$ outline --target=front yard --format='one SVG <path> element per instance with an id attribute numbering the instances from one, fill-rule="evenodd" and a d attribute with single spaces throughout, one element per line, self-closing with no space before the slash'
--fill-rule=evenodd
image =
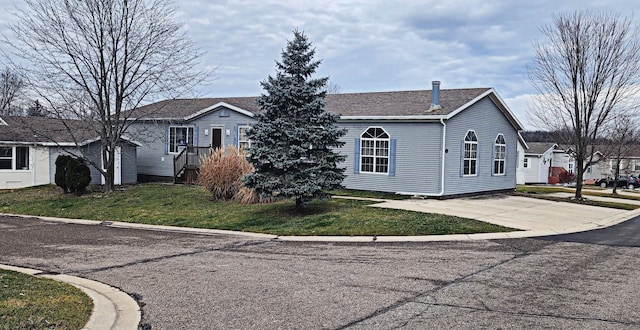
<path id="1" fill-rule="evenodd" d="M 566 193 L 575 194 L 575 188 L 564 187 L 560 186 L 540 185 L 519 185 L 516 189 L 516 193 L 529 197 L 565 202 L 577 203 L 604 207 L 628 210 L 636 209 L 640 207 L 637 203 L 632 203 L 616 202 L 608 199 L 613 198 L 616 200 L 640 201 L 640 196 L 636 190 L 632 191 L 624 191 L 624 193 L 612 194 L 610 190 L 604 189 L 590 185 L 585 185 L 582 192 L 583 200 L 576 200 L 571 197 L 557 197 L 552 195 L 558 193 Z M 607 200 L 597 200 L 592 197 L 606 197 Z M 620 187 L 618 191 L 623 191 Z"/>
<path id="2" fill-rule="evenodd" d="M 295 203 L 291 201 L 246 206 L 230 202 L 214 202 L 209 199 L 209 193 L 199 186 L 190 186 L 159 184 L 140 184 L 121 189 L 109 195 L 95 192 L 79 197 L 64 195 L 57 186 L 44 186 L 15 190 L 0 191 L 0 213 L 7 213 L 111 221 L 117 221 L 161 225 L 256 232 L 280 235 L 342 235 L 346 236 L 371 235 L 432 235 L 506 232 L 516 230 L 474 220 L 444 215 L 367 207 L 372 201 L 338 199 L 315 201 L 309 204 L 303 212 L 299 213 L 294 210 Z"/>

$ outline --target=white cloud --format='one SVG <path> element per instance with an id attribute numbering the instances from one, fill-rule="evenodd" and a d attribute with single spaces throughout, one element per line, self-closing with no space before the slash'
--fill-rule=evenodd
<path id="1" fill-rule="evenodd" d="M 526 65 L 532 61 L 531 41 L 540 37 L 538 26 L 550 22 L 552 14 L 561 11 L 586 9 L 620 11 L 624 14 L 640 10 L 640 3 L 631 0 L 605 1 L 600 0 L 536 1 L 431 0 L 427 1 L 400 0 L 396 1 L 346 0 L 317 1 L 274 0 L 229 0 L 212 2 L 202 1 L 175 1 L 179 19 L 187 21 L 188 33 L 208 55 L 202 60 L 202 66 L 219 67 L 215 73 L 216 80 L 201 88 L 200 94 L 207 96 L 240 96 L 257 95 L 262 92 L 260 82 L 274 72 L 274 61 L 279 60 L 287 39 L 292 39 L 292 29 L 304 30 L 316 48 L 317 58 L 324 60 L 317 74 L 329 76 L 345 92 L 357 92 L 430 88 L 431 80 L 442 80 L 442 88 L 494 87 L 524 123 L 528 123 L 524 111 L 527 96 L 536 93 L 526 79 Z M 0 23 L 14 19 L 9 10 L 0 11 Z M 15 0 L 0 0 L 0 9 L 12 8 Z"/>

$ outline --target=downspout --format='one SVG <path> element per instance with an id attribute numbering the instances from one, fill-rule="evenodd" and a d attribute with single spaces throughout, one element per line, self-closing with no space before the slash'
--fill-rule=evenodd
<path id="1" fill-rule="evenodd" d="M 441 160 L 440 183 L 440 190 L 437 194 L 429 193 L 421 193 L 401 192 L 396 193 L 398 194 L 405 195 L 424 196 L 439 197 L 444 195 L 445 185 L 445 167 L 446 145 L 446 124 L 444 121 L 443 117 L 440 117 L 440 122 L 442 125 L 442 141 Z M 442 109 L 439 99 L 440 97 L 440 81 L 432 81 L 432 101 L 430 106 L 427 112 L 433 112 Z"/>
<path id="2" fill-rule="evenodd" d="M 441 188 L 439 193 L 434 196 L 441 196 L 444 194 L 445 182 L 445 168 L 446 146 L 446 124 L 442 118 L 441 117 L 440 121 L 443 127 L 442 132 L 442 148 L 441 152 L 442 156 L 441 161 Z"/>

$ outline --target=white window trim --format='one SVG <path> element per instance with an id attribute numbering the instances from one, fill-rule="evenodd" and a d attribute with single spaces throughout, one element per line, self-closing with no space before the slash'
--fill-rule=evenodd
<path id="1" fill-rule="evenodd" d="M 495 141 L 494 139 L 493 161 L 493 167 L 494 165 L 493 171 L 493 175 L 496 176 L 506 176 L 506 158 L 507 146 L 506 141 L 503 134 L 497 134 Z M 502 155 L 502 158 L 496 158 L 496 148 L 499 147 L 504 147 L 504 151 Z M 495 171 L 497 170 L 496 165 L 496 161 L 501 162 L 502 164 L 502 172 L 500 173 Z M 497 140 L 501 135 L 504 142 L 505 143 L 498 143 Z"/>
<path id="2" fill-rule="evenodd" d="M 240 149 L 240 145 L 243 143 L 246 143 L 250 149 L 252 142 L 251 140 L 247 138 L 247 140 L 241 140 L 240 137 L 241 136 L 240 131 L 243 130 L 247 130 L 247 131 L 252 127 L 248 125 L 239 125 L 237 131 L 238 136 L 237 143 L 237 148 Z M 245 135 L 246 137 L 246 132 Z"/>
<path id="3" fill-rule="evenodd" d="M 527 157 L 525 157 L 523 161 L 523 168 L 529 168 L 528 163 L 529 165 L 529 158 Z"/>
<path id="4" fill-rule="evenodd" d="M 195 132 L 195 128 L 194 126 L 182 125 L 170 125 L 169 128 L 168 137 L 167 135 L 168 153 L 171 154 L 178 154 L 180 153 L 179 149 L 178 151 L 172 151 L 171 148 L 171 131 L 180 128 L 187 128 L 187 132 L 186 136 L 187 138 L 186 145 L 193 144 L 193 141 L 189 141 L 189 130 L 193 131 L 192 132 L 192 140 L 196 137 L 194 136 Z M 178 145 L 177 140 L 175 143 L 177 149 Z"/>
<path id="5" fill-rule="evenodd" d="M 473 177 L 478 176 L 478 153 L 479 155 L 477 133 L 473 130 L 468 130 L 464 136 L 463 153 L 463 162 L 462 167 L 463 177 Z M 475 172 L 473 173 L 465 174 L 464 164 L 468 159 L 469 163 L 469 170 L 471 170 L 471 162 L 475 160 Z M 475 157 L 471 157 L 467 158 L 466 155 L 467 145 L 475 145 L 475 151 L 476 149 Z M 475 141 L 467 141 L 466 139 L 470 132 L 473 132 L 475 136 Z M 471 151 L 471 147 L 468 149 Z"/>
<path id="6" fill-rule="evenodd" d="M 376 175 L 389 175 L 390 165 L 391 137 L 387 131 L 383 127 L 377 126 L 370 126 L 360 134 L 360 147 L 359 173 L 371 174 Z M 387 138 L 380 138 L 374 137 L 375 138 L 362 137 L 366 132 L 372 128 L 377 129 L 381 129 L 387 136 Z M 387 143 L 387 156 L 378 156 L 376 153 L 376 148 L 377 142 L 384 142 L 385 140 Z M 363 155 L 363 145 L 364 141 L 372 141 L 374 150 L 373 155 Z M 380 172 L 376 171 L 376 159 L 383 159 L 386 158 L 387 160 L 386 172 Z M 367 171 L 363 170 L 363 158 L 373 158 L 373 171 Z"/>
<path id="7" fill-rule="evenodd" d="M 10 157 L 0 157 L 2 159 L 11 159 L 11 169 L 0 169 L 0 172 L 5 172 L 3 173 L 12 172 L 30 172 L 32 168 L 32 160 L 31 155 L 33 151 L 32 151 L 30 147 L 24 146 L 16 146 L 2 145 L 4 146 L 0 146 L 1 147 L 11 148 L 12 150 L 12 156 Z M 16 168 L 17 164 L 17 148 L 19 147 L 23 147 L 28 149 L 28 164 L 27 169 L 18 169 Z"/>

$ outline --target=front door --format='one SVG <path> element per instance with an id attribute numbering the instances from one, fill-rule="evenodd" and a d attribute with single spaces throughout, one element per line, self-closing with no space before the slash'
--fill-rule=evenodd
<path id="1" fill-rule="evenodd" d="M 215 149 L 221 148 L 223 145 L 223 128 L 221 127 L 212 127 L 211 130 L 212 134 L 211 141 L 211 147 Z"/>

